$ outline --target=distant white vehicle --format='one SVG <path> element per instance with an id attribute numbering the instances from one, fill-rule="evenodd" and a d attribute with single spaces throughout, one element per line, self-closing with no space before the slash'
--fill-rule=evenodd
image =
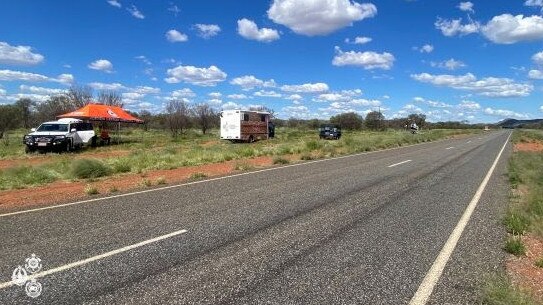
<path id="1" fill-rule="evenodd" d="M 274 136 L 274 126 L 272 122 L 270 122 L 270 113 L 266 112 L 256 111 L 232 110 L 225 110 L 220 113 L 221 120 L 220 125 L 220 139 L 229 140 L 233 142 L 253 142 L 257 140 L 273 138 Z"/>
<path id="2" fill-rule="evenodd" d="M 490 130 L 488 126 L 485 126 L 484 129 L 484 131 L 489 131 Z"/>
<path id="3" fill-rule="evenodd" d="M 27 153 L 41 150 L 70 151 L 91 143 L 95 135 L 92 123 L 87 123 L 79 119 L 67 118 L 63 118 L 56 121 L 44 122 L 37 128 L 32 128 L 30 133 L 24 136 L 23 142 L 26 146 L 25 150 Z"/>

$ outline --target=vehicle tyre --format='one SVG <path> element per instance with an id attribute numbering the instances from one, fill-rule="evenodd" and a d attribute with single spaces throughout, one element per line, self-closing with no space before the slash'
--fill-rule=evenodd
<path id="1" fill-rule="evenodd" d="M 255 140 L 253 136 L 254 135 L 250 135 L 248 139 L 249 144 L 250 143 L 253 143 Z"/>
<path id="2" fill-rule="evenodd" d="M 68 152 L 72 151 L 73 149 L 71 140 L 67 140 L 66 144 L 66 148 L 65 151 Z"/>

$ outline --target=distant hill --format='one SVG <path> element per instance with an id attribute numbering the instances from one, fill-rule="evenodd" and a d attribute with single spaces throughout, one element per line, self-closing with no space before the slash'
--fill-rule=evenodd
<path id="1" fill-rule="evenodd" d="M 496 126 L 498 126 L 504 128 L 519 128 L 528 127 L 528 125 L 543 124 L 543 119 L 524 120 L 510 119 L 506 119 L 497 123 Z"/>

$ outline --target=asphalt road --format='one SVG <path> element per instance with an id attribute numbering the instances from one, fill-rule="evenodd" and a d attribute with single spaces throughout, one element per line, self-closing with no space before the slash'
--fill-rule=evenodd
<path id="1" fill-rule="evenodd" d="M 509 136 L 510 131 L 498 131 L 459 139 L 449 140 L 250 173 L 135 194 L 13 215 L 0 214 L 0 304 L 407 304 L 412 298 Z M 475 304 L 484 275 L 501 268 L 503 231 L 499 218 L 507 201 L 507 186 L 504 175 L 507 159 L 511 150 L 508 144 L 463 234 L 429 300 L 429 304 Z M 42 259 L 43 272 L 52 272 L 36 279 L 42 286 L 42 294 L 34 299 L 27 296 L 24 287 L 9 284 L 13 272 L 32 252 Z"/>

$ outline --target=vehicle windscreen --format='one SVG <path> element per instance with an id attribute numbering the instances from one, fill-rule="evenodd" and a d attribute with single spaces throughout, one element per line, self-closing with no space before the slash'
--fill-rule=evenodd
<path id="1" fill-rule="evenodd" d="M 37 131 L 42 132 L 67 132 L 68 130 L 68 124 L 42 124 L 37 130 Z"/>

